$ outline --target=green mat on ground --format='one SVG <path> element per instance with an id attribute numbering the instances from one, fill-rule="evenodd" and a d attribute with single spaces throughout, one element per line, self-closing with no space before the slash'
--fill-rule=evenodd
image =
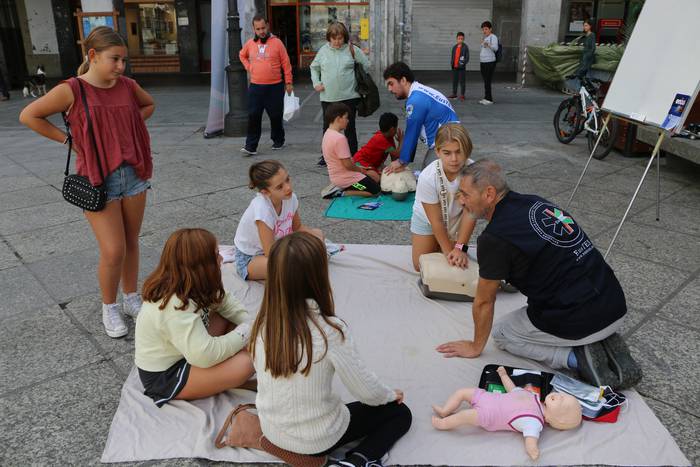
<path id="1" fill-rule="evenodd" d="M 411 217 L 415 193 L 412 192 L 404 201 L 396 201 L 389 195 L 382 194 L 377 198 L 347 197 L 333 198 L 325 213 L 325 217 L 336 218 L 377 221 L 388 220 L 408 221 Z M 378 201 L 384 204 L 373 210 L 360 209 L 359 206 L 370 201 Z"/>

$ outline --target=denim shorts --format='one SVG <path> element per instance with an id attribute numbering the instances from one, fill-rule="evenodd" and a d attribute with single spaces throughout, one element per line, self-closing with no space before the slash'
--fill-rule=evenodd
<path id="1" fill-rule="evenodd" d="M 247 267 L 254 257 L 255 256 L 248 255 L 242 252 L 236 248 L 234 262 L 235 260 L 235 265 L 238 273 L 241 278 L 245 280 L 248 276 L 248 272 Z"/>
<path id="2" fill-rule="evenodd" d="M 124 163 L 107 176 L 103 184 L 107 192 L 107 202 L 137 195 L 151 187 L 150 181 L 140 179 L 136 174 L 132 166 L 126 163 Z"/>
<path id="3" fill-rule="evenodd" d="M 430 223 L 419 216 L 414 212 L 412 215 L 410 223 L 410 229 L 411 233 L 418 235 L 434 235 L 432 228 Z"/>

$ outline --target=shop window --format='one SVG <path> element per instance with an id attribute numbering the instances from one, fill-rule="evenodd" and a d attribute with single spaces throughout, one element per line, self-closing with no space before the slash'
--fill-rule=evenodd
<path id="1" fill-rule="evenodd" d="M 369 19 L 369 7 L 366 3 L 362 4 L 352 4 L 360 1 L 350 2 L 337 2 L 337 5 L 328 5 L 329 1 L 325 5 L 302 4 L 300 10 L 300 38 L 302 54 L 315 54 L 326 42 L 326 32 L 329 24 L 333 22 L 343 22 L 348 29 L 351 42 L 366 50 L 370 44 L 368 38 L 361 37 L 361 20 L 367 23 Z"/>
<path id="2" fill-rule="evenodd" d="M 131 54 L 147 56 L 158 55 L 178 55 L 177 34 L 177 20 L 175 6 L 171 3 L 162 3 L 150 3 L 128 4 L 126 18 L 130 26 L 129 49 Z"/>
<path id="3" fill-rule="evenodd" d="M 569 10 L 568 33 L 573 34 L 577 33 L 582 34 L 583 32 L 583 24 L 584 20 L 590 19 L 593 17 L 594 7 L 594 0 L 588 0 L 586 1 L 572 1 L 569 5 Z"/>

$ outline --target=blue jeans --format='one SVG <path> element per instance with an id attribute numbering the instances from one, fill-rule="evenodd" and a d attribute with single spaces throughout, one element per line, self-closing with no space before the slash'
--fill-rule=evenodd
<path id="1" fill-rule="evenodd" d="M 248 255 L 244 253 L 237 249 L 236 248 L 234 261 L 235 263 L 236 269 L 239 275 L 243 280 L 247 279 L 248 273 L 247 267 L 254 257 L 255 256 Z"/>
<path id="2" fill-rule="evenodd" d="M 282 145 L 285 141 L 285 134 L 283 126 L 283 99 L 285 91 L 285 86 L 283 82 L 269 85 L 263 85 L 251 83 L 248 90 L 248 126 L 245 147 L 249 150 L 256 151 L 261 135 L 261 128 L 263 111 L 267 112 L 271 125 L 271 139 L 275 145 Z"/>
<path id="3" fill-rule="evenodd" d="M 103 184 L 107 192 L 107 202 L 137 195 L 151 187 L 150 181 L 140 179 L 136 174 L 132 166 L 124 163 L 106 177 Z"/>

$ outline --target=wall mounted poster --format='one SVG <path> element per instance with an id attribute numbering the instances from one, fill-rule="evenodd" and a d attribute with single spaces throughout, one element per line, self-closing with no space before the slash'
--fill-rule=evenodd
<path id="1" fill-rule="evenodd" d="M 113 16 L 82 16 L 82 26 L 84 37 L 87 37 L 93 29 L 99 26 L 107 26 L 114 29 L 114 20 Z"/>

